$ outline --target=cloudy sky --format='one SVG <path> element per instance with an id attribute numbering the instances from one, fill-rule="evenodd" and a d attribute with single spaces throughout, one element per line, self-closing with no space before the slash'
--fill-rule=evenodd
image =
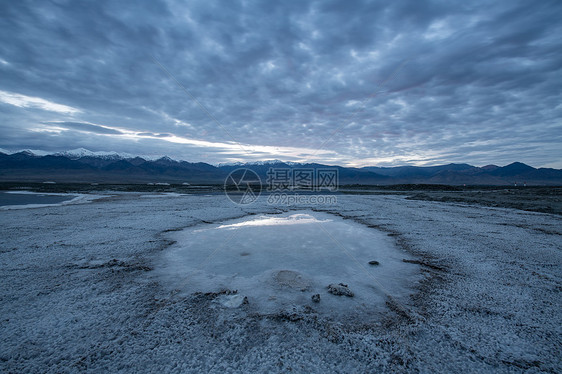
<path id="1" fill-rule="evenodd" d="M 315 1 L 122 1 L 75 1 L 0 1 L 0 148 L 7 150 L 32 149 L 59 151 L 83 147 L 93 151 L 114 151 L 145 155 L 168 155 L 174 158 L 211 163 L 276 159 L 291 161 L 313 161 L 350 166 L 429 165 L 463 161 L 478 166 L 522 161 L 531 165 L 562 168 L 562 3 L 558 1 Z"/>

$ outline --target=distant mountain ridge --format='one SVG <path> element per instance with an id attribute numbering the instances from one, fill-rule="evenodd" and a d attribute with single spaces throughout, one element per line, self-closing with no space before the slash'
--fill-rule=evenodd
<path id="1" fill-rule="evenodd" d="M 467 164 L 451 164 L 427 167 L 408 166 L 390 167 L 370 167 L 354 168 L 311 163 L 284 162 L 277 160 L 242 163 L 212 165 L 200 162 L 194 163 L 178 160 L 165 156 L 159 158 L 138 156 L 113 152 L 94 152 L 81 148 L 74 150 L 50 154 L 40 151 L 27 150 L 9 154 L 0 151 L 0 181 L 42 181 L 104 183 L 152 183 L 156 182 L 177 183 L 223 183 L 230 172 L 242 167 L 254 170 L 265 184 L 268 170 L 272 168 L 302 169 L 315 170 L 329 168 L 338 170 L 339 184 L 364 184 L 368 185 L 383 184 L 404 184 L 493 185 L 512 185 L 516 183 L 520 185 L 562 185 L 562 170 L 549 168 L 535 168 L 517 161 L 505 166 L 488 165 L 483 167 L 477 167 Z"/>

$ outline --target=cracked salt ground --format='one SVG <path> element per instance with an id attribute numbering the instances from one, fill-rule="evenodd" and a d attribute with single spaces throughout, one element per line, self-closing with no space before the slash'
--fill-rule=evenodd
<path id="1" fill-rule="evenodd" d="M 320 315 L 341 319 L 345 317 L 356 318 L 372 316 L 383 309 L 389 296 L 396 300 L 402 300 L 411 293 L 411 286 L 420 278 L 418 265 L 402 262 L 409 255 L 396 246 L 386 233 L 323 212 L 299 211 L 274 215 L 262 215 L 215 224 L 188 228 L 182 231 L 169 234 L 176 244 L 165 251 L 155 264 L 155 277 L 171 290 L 178 290 L 185 294 L 215 292 L 223 290 L 237 290 L 238 294 L 223 296 L 217 300 L 227 308 L 239 307 L 246 297 L 249 307 L 260 313 L 274 313 L 308 305 L 312 306 Z M 312 302 L 313 295 L 320 295 L 320 302 Z M 368 264 L 375 259 L 381 264 L 375 267 Z M 334 287 L 339 287 L 346 292 L 334 292 Z"/>

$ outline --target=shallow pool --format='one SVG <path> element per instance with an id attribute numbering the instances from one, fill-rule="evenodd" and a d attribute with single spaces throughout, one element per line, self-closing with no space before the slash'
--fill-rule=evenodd
<path id="1" fill-rule="evenodd" d="M 245 296 L 250 306 L 263 313 L 270 313 L 297 307 L 309 306 L 321 314 L 367 314 L 381 310 L 390 294 L 395 300 L 404 300 L 419 277 L 418 266 L 401 261 L 410 257 L 406 252 L 394 245 L 394 240 L 385 233 L 330 214 L 308 211 L 295 211 L 288 213 L 273 215 L 256 215 L 241 219 L 195 227 L 172 233 L 170 238 L 178 242 L 165 252 L 157 261 L 155 272 L 160 281 L 171 289 L 181 289 L 184 293 L 203 292 L 217 292 L 223 290 L 237 290 L 239 296 L 222 298 L 224 307 L 237 307 Z M 328 285 L 339 285 L 346 285 L 352 296 L 333 294 Z M 313 301 L 313 295 L 320 295 L 320 302 Z M 379 263 L 372 265 L 373 260 Z"/>
<path id="2" fill-rule="evenodd" d="M 71 200 L 76 197 L 76 195 L 66 194 L 48 194 L 36 193 L 25 191 L 0 191 L 0 206 L 9 206 L 42 205 L 60 204 L 60 203 Z"/>

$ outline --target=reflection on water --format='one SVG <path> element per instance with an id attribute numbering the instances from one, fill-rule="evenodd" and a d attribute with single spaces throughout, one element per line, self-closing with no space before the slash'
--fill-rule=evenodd
<path id="1" fill-rule="evenodd" d="M 316 223 L 326 222 L 330 222 L 330 219 L 320 220 L 308 214 L 293 214 L 287 217 L 269 216 L 265 215 L 258 218 L 237 223 L 233 224 L 223 225 L 218 226 L 216 229 L 233 229 L 246 227 L 259 226 L 269 226 L 292 225 L 298 225 Z"/>
<path id="2" fill-rule="evenodd" d="M 27 205 L 35 205 L 58 204 L 76 197 L 76 195 L 57 195 L 33 193 L 25 192 L 27 193 L 13 192 L 0 192 L 0 206 Z"/>

